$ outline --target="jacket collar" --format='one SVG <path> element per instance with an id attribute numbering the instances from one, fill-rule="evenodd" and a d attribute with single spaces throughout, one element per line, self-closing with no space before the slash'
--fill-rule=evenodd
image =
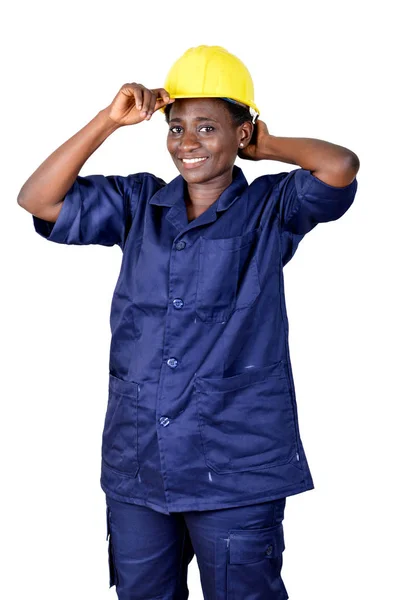
<path id="1" fill-rule="evenodd" d="M 166 207 L 170 207 L 180 200 L 184 200 L 186 183 L 183 177 L 179 175 L 168 184 L 163 187 L 154 194 L 148 204 L 158 205 Z M 237 197 L 241 195 L 248 185 L 247 181 L 242 171 L 238 166 L 234 165 L 232 174 L 233 179 L 230 185 L 224 190 L 215 203 L 215 208 L 216 212 L 225 211 Z"/>

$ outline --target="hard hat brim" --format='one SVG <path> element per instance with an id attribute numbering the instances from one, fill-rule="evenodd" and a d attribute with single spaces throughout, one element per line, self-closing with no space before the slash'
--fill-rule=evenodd
<path id="1" fill-rule="evenodd" d="M 224 99 L 217 94 L 212 95 L 207 93 L 208 94 L 198 94 L 192 95 L 194 94 L 184 95 L 180 94 L 174 95 L 170 95 L 171 99 L 176 99 L 199 98 L 213 98 Z M 253 102 L 249 105 L 241 101 L 241 99 L 231 96 L 231 99 L 252 109 L 256 112 L 258 118 L 260 112 L 257 106 Z M 163 112 L 165 112 L 165 106 L 159 109 Z"/>

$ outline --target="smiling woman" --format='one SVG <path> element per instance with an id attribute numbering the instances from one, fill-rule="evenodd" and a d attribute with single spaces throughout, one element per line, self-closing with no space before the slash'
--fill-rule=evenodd
<path id="1" fill-rule="evenodd" d="M 338 219 L 351 207 L 357 188 L 358 157 L 349 149 L 318 139 L 278 137 L 270 134 L 254 101 L 254 89 L 249 72 L 238 58 L 218 46 L 189 49 L 171 68 L 164 88 L 149 89 L 137 82 L 124 84 L 110 105 L 45 160 L 21 188 L 17 202 L 33 215 L 34 228 L 43 238 L 56 243 L 118 245 L 124 254 L 112 301 L 108 399 L 102 442 L 101 485 L 105 493 L 108 534 L 109 584 L 115 585 L 119 600 L 138 598 L 188 598 L 187 569 L 195 551 L 204 595 L 209 600 L 286 600 L 288 596 L 281 574 L 284 545 L 283 521 L 286 498 L 315 488 L 300 435 L 294 382 L 290 359 L 283 268 L 292 258 L 304 236 L 319 224 Z M 167 148 L 179 173 L 169 184 L 149 172 L 121 175 L 77 175 L 87 159 L 117 128 L 149 120 L 156 110 L 164 110 L 168 125 Z M 234 164 L 237 156 L 249 160 L 276 160 L 300 166 L 296 170 L 261 175 L 249 185 L 241 169 Z"/>

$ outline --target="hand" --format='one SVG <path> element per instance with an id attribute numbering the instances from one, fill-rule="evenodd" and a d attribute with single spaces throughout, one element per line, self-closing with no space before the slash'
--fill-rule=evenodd
<path id="1" fill-rule="evenodd" d="M 264 122 L 258 119 L 255 124 L 252 137 L 249 144 L 244 148 L 238 150 L 238 156 L 243 159 L 252 160 L 261 160 L 265 158 L 268 139 L 270 136 L 267 126 Z"/>
<path id="2" fill-rule="evenodd" d="M 173 102 L 176 99 L 171 99 L 167 91 L 163 88 L 149 89 L 140 84 L 134 82 L 124 84 L 119 91 L 110 105 L 105 109 L 109 118 L 121 126 L 136 124 L 145 120 L 149 120 L 154 112 L 166 105 Z"/>

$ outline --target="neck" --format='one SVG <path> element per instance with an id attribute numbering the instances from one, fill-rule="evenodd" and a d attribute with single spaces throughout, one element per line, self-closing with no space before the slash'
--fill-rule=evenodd
<path id="1" fill-rule="evenodd" d="M 199 183 L 188 183 L 187 186 L 188 194 L 187 203 L 199 208 L 200 207 L 208 207 L 215 202 L 224 190 L 231 184 L 233 179 L 232 174 L 232 168 L 231 170 L 207 182 Z"/>

